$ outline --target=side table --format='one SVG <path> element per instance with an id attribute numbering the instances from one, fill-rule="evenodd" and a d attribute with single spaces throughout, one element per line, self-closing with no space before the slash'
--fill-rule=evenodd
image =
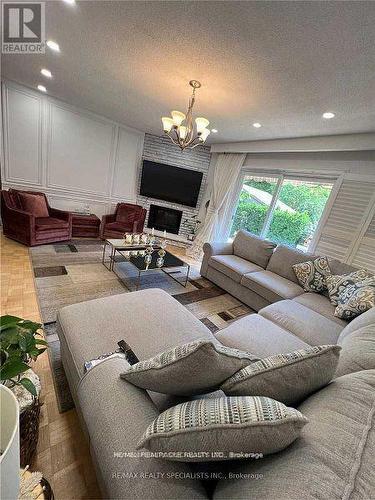
<path id="1" fill-rule="evenodd" d="M 100 219 L 94 214 L 88 214 L 88 215 L 76 213 L 72 212 L 72 237 L 99 237 Z"/>

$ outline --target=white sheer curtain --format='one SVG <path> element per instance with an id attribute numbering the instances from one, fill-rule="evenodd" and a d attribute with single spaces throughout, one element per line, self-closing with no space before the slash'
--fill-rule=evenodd
<path id="1" fill-rule="evenodd" d="M 223 230 L 220 219 L 220 215 L 226 212 L 226 208 L 231 202 L 231 196 L 235 186 L 243 164 L 245 159 L 246 154 L 220 154 L 216 162 L 213 181 L 212 193 L 205 220 L 203 224 L 198 231 L 192 247 L 187 252 L 188 255 L 197 259 L 201 257 L 203 244 L 209 241 L 213 241 L 219 239 Z"/>

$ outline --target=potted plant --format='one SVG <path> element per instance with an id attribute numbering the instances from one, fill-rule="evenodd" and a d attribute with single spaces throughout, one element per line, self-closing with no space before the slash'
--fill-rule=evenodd
<path id="1" fill-rule="evenodd" d="M 41 335 L 41 324 L 14 316 L 7 315 L 0 317 L 0 382 L 11 390 L 17 398 L 20 408 L 20 434 L 21 456 L 21 467 L 29 464 L 37 446 L 39 431 L 39 425 L 40 403 L 39 399 L 40 387 L 40 380 L 30 367 L 30 363 L 45 351 L 47 344 Z"/>

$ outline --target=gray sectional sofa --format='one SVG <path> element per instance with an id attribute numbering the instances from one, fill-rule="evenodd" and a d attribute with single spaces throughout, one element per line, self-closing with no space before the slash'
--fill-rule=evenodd
<path id="1" fill-rule="evenodd" d="M 375 307 L 347 324 L 333 316 L 333 308 L 326 297 L 303 292 L 290 272 L 291 263 L 303 256 L 283 247 L 274 249 L 271 243 L 255 240 L 256 250 L 235 240 L 233 245 L 206 244 L 201 273 L 259 311 L 236 321 L 216 334 L 216 339 L 225 345 L 248 350 L 261 357 L 294 350 L 309 345 L 338 343 L 342 349 L 335 380 L 303 402 L 298 408 L 310 419 L 299 439 L 285 450 L 260 460 L 247 460 L 212 464 L 208 470 L 218 473 L 220 480 L 206 489 L 207 484 L 193 475 L 208 471 L 206 466 L 198 470 L 187 464 L 134 455 L 136 444 L 146 428 L 163 409 L 180 402 L 181 398 L 143 391 L 118 377 L 128 364 L 124 359 L 108 359 L 84 374 L 84 361 L 116 349 L 118 340 L 125 339 L 141 361 L 173 346 L 197 339 L 214 339 L 213 334 L 185 308 L 162 290 L 154 289 L 118 295 L 72 305 L 60 310 L 57 323 L 64 367 L 82 424 L 87 436 L 104 498 L 215 499 L 299 500 L 304 499 L 370 499 L 375 497 L 375 430 L 374 425 L 375 403 Z M 201 397 L 224 395 L 218 392 Z"/>

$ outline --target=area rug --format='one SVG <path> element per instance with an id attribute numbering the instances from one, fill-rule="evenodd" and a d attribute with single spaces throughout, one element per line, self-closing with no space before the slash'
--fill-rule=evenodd
<path id="1" fill-rule="evenodd" d="M 61 412 L 71 409 L 74 405 L 61 361 L 60 346 L 55 323 L 58 310 L 67 305 L 102 297 L 123 293 L 129 293 L 135 289 L 137 274 L 133 266 L 127 262 L 116 263 L 117 275 L 107 269 L 102 263 L 103 242 L 95 239 L 74 239 L 66 243 L 59 243 L 31 248 L 30 252 L 41 314 L 46 336 L 59 408 Z M 162 288 L 185 307 L 214 333 L 223 328 L 240 317 L 255 312 L 206 279 L 200 276 L 198 267 L 192 266 L 188 283 L 186 288 L 161 271 L 146 273 L 142 276 L 140 289 L 153 288 Z M 174 277 L 183 279 L 185 270 L 173 269 Z"/>

